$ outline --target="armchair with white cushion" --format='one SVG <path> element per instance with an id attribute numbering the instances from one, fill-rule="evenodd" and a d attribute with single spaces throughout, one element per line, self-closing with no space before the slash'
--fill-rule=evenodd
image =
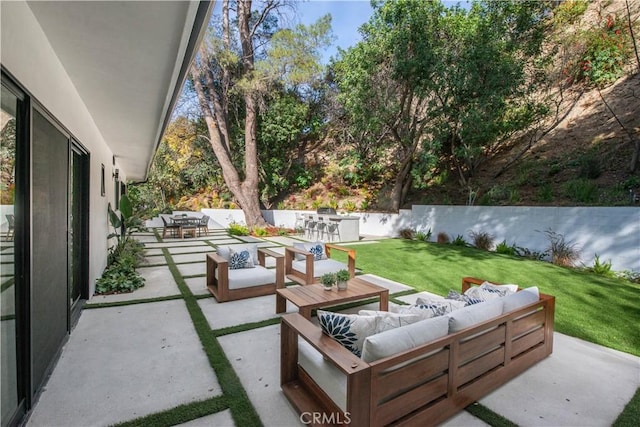
<path id="1" fill-rule="evenodd" d="M 285 248 L 285 273 L 287 278 L 303 285 L 307 285 L 317 283 L 319 279 L 323 274 L 336 272 L 343 269 L 347 269 L 352 279 L 355 275 L 355 262 L 356 254 L 355 250 L 338 245 L 319 242 L 312 243 L 296 243 L 294 246 Z M 330 258 L 332 250 L 346 252 L 348 257 L 347 264 Z"/>
<path id="2" fill-rule="evenodd" d="M 219 246 L 216 253 L 207 254 L 207 275 L 206 280 L 208 289 L 218 302 L 223 302 L 266 295 L 275 294 L 276 288 L 284 288 L 284 256 L 269 249 L 259 248 L 254 243 L 245 245 L 231 245 Z M 267 256 L 275 258 L 275 268 L 266 268 L 265 264 Z"/>

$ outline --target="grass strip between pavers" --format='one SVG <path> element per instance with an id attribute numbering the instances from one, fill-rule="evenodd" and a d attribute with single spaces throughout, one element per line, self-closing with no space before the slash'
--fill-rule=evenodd
<path id="1" fill-rule="evenodd" d="M 638 388 L 632 399 L 628 402 L 623 411 L 618 417 L 614 423 L 613 422 L 613 427 L 636 427 L 640 419 L 640 388 Z"/>
<path id="2" fill-rule="evenodd" d="M 114 307 L 139 304 L 146 303 L 158 302 L 172 300 L 181 299 L 184 297 L 181 295 L 173 295 L 169 296 L 165 296 L 144 299 L 110 302 L 85 304 L 83 309 L 92 309 Z"/>
<path id="3" fill-rule="evenodd" d="M 281 320 L 280 316 L 275 318 L 269 319 L 263 321 L 247 323 L 245 324 L 227 327 L 213 330 L 213 334 L 217 337 L 238 333 L 260 328 L 277 324 L 280 324 Z"/>
<path id="4" fill-rule="evenodd" d="M 168 250 L 163 248 L 164 253 L 170 270 L 184 298 L 187 309 L 191 317 L 192 322 L 211 365 L 216 375 L 236 426 L 249 427 L 263 425 L 255 409 L 249 399 L 238 377 L 213 333 L 196 299 L 182 277 Z"/>
<path id="5" fill-rule="evenodd" d="M 475 417 L 483 421 L 489 425 L 493 427 L 518 427 L 518 425 L 512 422 L 506 418 L 496 413 L 485 406 L 476 402 L 466 407 L 465 410 Z"/>
<path id="6" fill-rule="evenodd" d="M 196 419 L 225 410 L 229 406 L 224 396 L 218 396 L 205 400 L 184 404 L 166 411 L 153 414 L 118 424 L 115 426 L 122 427 L 155 426 L 172 426 Z"/>

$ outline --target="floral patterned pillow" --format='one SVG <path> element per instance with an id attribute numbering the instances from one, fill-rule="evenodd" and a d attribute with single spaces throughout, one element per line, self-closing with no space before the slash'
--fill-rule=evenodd
<path id="1" fill-rule="evenodd" d="M 254 268 L 253 258 L 248 249 L 244 249 L 237 251 L 232 248 L 229 251 L 229 269 L 233 269 Z"/>
<path id="2" fill-rule="evenodd" d="M 457 309 L 464 307 L 466 303 L 461 301 L 441 299 L 443 300 L 434 300 L 423 298 L 417 298 L 416 304 L 407 306 L 400 306 L 395 309 L 397 313 L 415 313 L 422 314 L 422 318 L 429 318 L 441 316 L 449 313 Z"/>
<path id="3" fill-rule="evenodd" d="M 320 326 L 324 333 L 330 336 L 337 341 L 354 354 L 359 357 L 361 356 L 363 343 L 367 337 L 378 333 L 422 320 L 421 316 L 415 315 L 404 315 L 386 312 L 362 311 L 362 315 L 334 313 L 320 310 L 318 309 L 317 314 Z"/>
<path id="4" fill-rule="evenodd" d="M 327 258 L 325 251 L 325 246 L 323 242 L 314 242 L 312 243 L 294 243 L 294 247 L 310 252 L 314 255 L 314 261 L 322 260 Z M 304 256 L 296 254 L 296 260 L 305 260 Z"/>

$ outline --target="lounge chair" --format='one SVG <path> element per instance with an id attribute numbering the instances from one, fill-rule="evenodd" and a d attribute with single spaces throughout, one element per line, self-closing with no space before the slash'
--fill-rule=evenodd
<path id="1" fill-rule="evenodd" d="M 207 274 L 206 281 L 209 292 L 215 297 L 218 302 L 223 302 L 266 295 L 275 294 L 276 288 L 284 288 L 284 256 L 269 249 L 259 248 L 254 243 L 245 245 L 231 245 L 219 246 L 216 253 L 207 254 Z M 266 257 L 273 257 L 276 261 L 275 269 L 265 267 Z"/>
<path id="2" fill-rule="evenodd" d="M 320 277 L 326 273 L 334 273 L 340 270 L 345 269 L 349 271 L 350 277 L 355 277 L 355 261 L 356 255 L 355 250 L 332 244 L 328 244 L 320 242 L 313 243 L 298 243 L 291 247 L 285 247 L 285 273 L 288 278 L 303 285 L 317 283 Z M 348 253 L 348 260 L 347 264 L 331 259 L 331 250 L 342 251 Z"/>

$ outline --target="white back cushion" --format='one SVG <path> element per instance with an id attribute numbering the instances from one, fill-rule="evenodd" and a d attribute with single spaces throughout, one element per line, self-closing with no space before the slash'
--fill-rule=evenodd
<path id="1" fill-rule="evenodd" d="M 503 309 L 503 314 L 517 309 L 524 306 L 537 302 L 539 299 L 539 292 L 538 288 L 534 286 L 522 290 L 513 294 L 507 296 L 502 299 L 504 304 Z"/>
<path id="2" fill-rule="evenodd" d="M 501 315 L 503 310 L 503 298 L 498 298 L 471 305 L 454 311 L 447 315 L 449 319 L 449 333 L 453 333 Z"/>
<path id="3" fill-rule="evenodd" d="M 362 359 L 367 362 L 370 362 L 402 352 L 430 342 L 447 335 L 449 327 L 448 325 L 449 319 L 445 316 L 440 317 L 431 318 L 369 336 L 364 341 L 362 355 Z"/>

